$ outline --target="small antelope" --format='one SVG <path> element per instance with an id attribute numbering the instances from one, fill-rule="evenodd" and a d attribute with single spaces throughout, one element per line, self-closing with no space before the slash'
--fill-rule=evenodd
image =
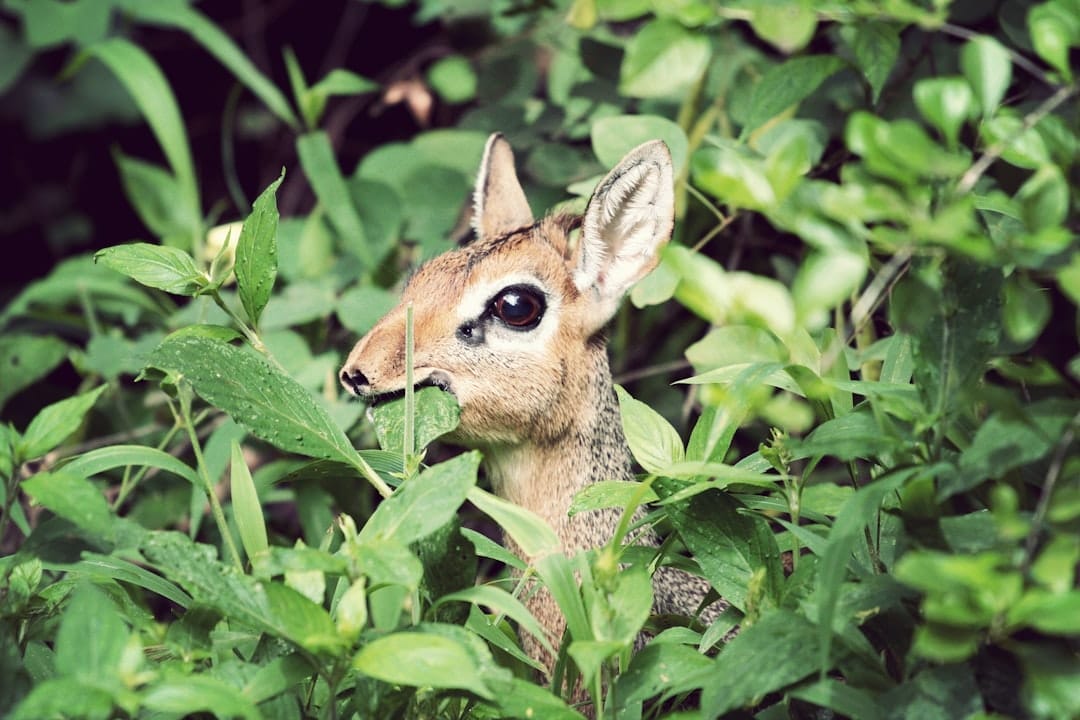
<path id="1" fill-rule="evenodd" d="M 408 282 L 401 301 L 354 346 L 340 374 L 345 388 L 370 402 L 405 388 L 405 305 L 414 304 L 414 381 L 453 393 L 461 408 L 460 425 L 447 440 L 483 451 L 486 472 L 497 494 L 534 512 L 548 522 L 560 538 L 567 553 L 601 546 L 613 536 L 620 515 L 617 509 L 567 515 L 575 493 L 597 480 L 633 480 L 632 461 L 623 432 L 609 365 L 604 330 L 627 291 L 658 264 L 658 252 L 670 238 L 674 217 L 673 171 L 669 150 L 658 140 L 633 149 L 597 186 L 582 217 L 557 214 L 535 221 L 516 174 L 510 145 L 496 133 L 487 142 L 474 192 L 474 241 L 423 264 Z M 665 566 L 654 577 L 655 611 L 691 615 L 708 592 L 705 581 Z M 566 621 L 547 592 L 534 593 L 526 604 L 544 627 L 553 646 L 558 647 Z M 524 650 L 551 670 L 555 661 L 536 640 L 523 633 Z M 657 538 L 648 530 L 638 541 L 656 545 Z"/>

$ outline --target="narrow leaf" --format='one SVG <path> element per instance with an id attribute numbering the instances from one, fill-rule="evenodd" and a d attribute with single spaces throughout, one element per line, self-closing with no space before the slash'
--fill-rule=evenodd
<path id="1" fill-rule="evenodd" d="M 193 468 L 170 454 L 155 448 L 137 445 L 112 445 L 93 450 L 76 457 L 70 462 L 63 466 L 63 471 L 83 477 L 90 477 L 119 467 L 134 466 L 152 467 L 172 473 L 187 480 L 197 487 L 201 487 L 201 480 Z"/>
<path id="2" fill-rule="evenodd" d="M 486 699 L 494 699 L 470 653 L 458 643 L 446 637 L 429 633 L 399 632 L 376 640 L 364 647 L 353 660 L 353 668 L 366 675 L 391 683 L 418 687 L 451 688 L 467 690 Z"/>
<path id="3" fill-rule="evenodd" d="M 245 552 L 250 560 L 267 552 L 268 544 L 266 529 L 261 507 L 254 483 L 239 443 L 234 440 L 231 447 L 231 464 L 230 481 L 232 504 L 234 515 Z"/>
<path id="4" fill-rule="evenodd" d="M 343 242 L 344 246 L 357 256 L 365 267 L 372 268 L 378 260 L 368 243 L 363 224 L 349 194 L 348 188 L 335 159 L 329 138 L 324 131 L 315 131 L 300 136 L 297 140 L 297 152 L 304 171 L 317 197 L 324 208 L 331 223 Z"/>

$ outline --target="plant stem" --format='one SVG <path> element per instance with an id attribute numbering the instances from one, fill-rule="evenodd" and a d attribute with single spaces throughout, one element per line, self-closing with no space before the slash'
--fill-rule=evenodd
<path id="1" fill-rule="evenodd" d="M 212 513 L 230 557 L 238 570 L 243 573 L 243 563 L 230 531 L 221 505 L 214 488 L 214 484 L 209 475 L 202 452 L 200 442 L 190 415 L 190 403 L 181 398 L 180 403 L 180 421 L 187 433 L 196 459 L 196 466 L 210 503 Z"/>

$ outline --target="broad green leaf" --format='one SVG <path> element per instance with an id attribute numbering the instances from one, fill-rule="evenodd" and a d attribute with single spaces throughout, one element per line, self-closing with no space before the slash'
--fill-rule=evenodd
<path id="1" fill-rule="evenodd" d="M 622 427 L 634 458 L 649 473 L 662 475 L 669 465 L 681 462 L 686 456 L 680 435 L 661 415 L 644 403 L 633 398 L 620 386 L 616 386 L 616 393 L 618 397 Z"/>
<path id="2" fill-rule="evenodd" d="M 201 489 L 201 480 L 195 470 L 171 454 L 155 448 L 139 445 L 111 445 L 92 450 L 74 458 L 61 468 L 66 472 L 83 477 L 88 477 L 102 473 L 112 469 L 129 466 L 144 466 L 167 471 L 187 480 L 194 486 Z"/>
<path id="3" fill-rule="evenodd" d="M 263 717 L 256 706 L 254 700 L 248 698 L 241 690 L 219 678 L 204 673 L 186 675 L 176 678 L 167 676 L 152 683 L 141 692 L 140 702 L 149 710 L 176 716 L 196 716 L 204 712 L 211 713 L 217 717 L 240 717 L 250 720 L 259 720 Z"/>
<path id="4" fill-rule="evenodd" d="M 44 377 L 63 361 L 68 352 L 69 346 L 58 338 L 50 336 L 41 336 L 9 332 L 5 332 L 0 338 L 0 410 L 10 398 Z"/>
<path id="5" fill-rule="evenodd" d="M 460 407 L 452 394 L 433 387 L 425 387 L 417 390 L 414 396 L 415 405 L 414 442 L 415 447 L 410 449 L 410 453 L 420 451 L 437 438 L 455 429 L 458 425 L 460 417 Z M 380 447 L 389 452 L 400 452 L 404 445 L 405 405 L 404 398 L 377 404 L 372 410 L 372 419 Z"/>
<path id="6" fill-rule="evenodd" d="M 851 299 L 861 286 L 868 270 L 868 257 L 842 251 L 826 252 L 812 251 L 803 259 L 792 287 L 792 297 L 799 317 L 805 325 L 808 320 L 823 317 L 825 312 Z"/>
<path id="7" fill-rule="evenodd" d="M 846 461 L 861 458 L 869 459 L 896 449 L 902 440 L 884 433 L 873 414 L 869 411 L 859 410 L 829 420 L 817 426 L 805 439 L 793 439 L 786 445 L 796 458 L 820 456 L 830 456 Z"/>
<path id="8" fill-rule="evenodd" d="M 702 688 L 701 707 L 705 717 L 717 717 L 727 712 L 752 705 L 757 699 L 795 683 L 816 671 L 815 662 L 822 650 L 818 628 L 804 617 L 787 610 L 778 609 L 765 614 L 751 626 L 741 630 L 739 634 L 725 646 L 711 668 L 695 676 Z"/>
<path id="9" fill-rule="evenodd" d="M 769 69 L 757 84 L 753 86 L 747 120 L 742 130 L 742 137 L 746 136 L 786 109 L 798 103 L 815 92 L 824 81 L 845 67 L 844 61 L 833 55 L 812 55 L 793 58 Z"/>
<path id="10" fill-rule="evenodd" d="M 351 289 L 343 293 L 338 299 L 335 313 L 342 326 L 359 336 L 367 333 L 374 324 L 397 305 L 397 296 L 382 288 L 372 285 L 363 285 Z"/>
<path id="11" fill-rule="evenodd" d="M 169 84 L 156 63 L 143 49 L 123 38 L 110 38 L 88 48 L 86 52 L 105 63 L 124 85 L 148 122 L 171 167 L 179 189 L 176 201 L 189 209 L 184 212 L 196 217 L 200 215 L 197 182 L 187 136 L 179 109 Z"/>
<path id="12" fill-rule="evenodd" d="M 1066 80 L 1071 80 L 1073 72 L 1069 57 L 1070 48 L 1080 43 L 1080 18 L 1056 2 L 1045 2 L 1034 7 L 1028 12 L 1027 21 L 1033 47 L 1040 57 L 1063 75 Z"/>
<path id="13" fill-rule="evenodd" d="M 984 703 L 970 665 L 957 663 L 940 666 L 927 666 L 913 678 L 878 696 L 878 706 L 889 710 L 888 717 L 917 718 L 928 720 L 947 720 L 964 717 L 975 717 L 984 712 Z"/>
<path id="14" fill-rule="evenodd" d="M 188 3 L 175 1 L 146 3 L 139 0 L 124 0 L 123 5 L 126 11 L 133 14 L 143 22 L 168 26 L 187 32 L 231 72 L 281 120 L 295 129 L 299 124 L 286 99 L 270 79 L 263 75 L 249 58 L 220 27 Z"/>
<path id="15" fill-rule="evenodd" d="M 419 687 L 464 689 L 491 701 L 495 694 L 487 687 L 473 656 L 462 645 L 447 637 L 430 633 L 414 632 L 399 632 L 375 640 L 364 647 L 353 659 L 352 667 L 365 675 L 391 683 Z"/>
<path id="16" fill-rule="evenodd" d="M 330 221 L 345 247 L 357 257 L 366 268 L 373 268 L 377 262 L 376 249 L 370 246 L 362 222 L 350 197 L 348 188 L 339 168 L 328 135 L 323 131 L 313 131 L 297 137 L 297 152 L 305 174 Z"/>
<path id="17" fill-rule="evenodd" d="M 871 691 L 856 687 L 839 679 L 825 678 L 809 684 L 796 687 L 787 692 L 790 696 L 836 712 L 841 715 L 862 720 L 878 720 L 886 716 L 877 703 L 877 698 Z"/>
<path id="18" fill-rule="evenodd" d="M 713 660 L 686 645 L 653 642 L 634 655 L 628 667 L 617 679 L 615 689 L 615 701 L 622 707 L 628 707 L 664 692 L 682 679 L 712 670 Z"/>
<path id="19" fill-rule="evenodd" d="M 634 35 L 627 46 L 620 73 L 619 89 L 621 93 L 634 97 L 664 97 L 679 94 L 696 82 L 707 67 L 711 50 L 709 41 L 703 34 L 693 33 L 674 21 L 659 19 L 648 22 Z"/>
<path id="20" fill-rule="evenodd" d="M 295 686 L 299 682 L 312 676 L 316 669 L 309 660 L 299 653 L 293 653 L 279 657 L 261 666 L 245 684 L 241 691 L 244 697 L 256 704 L 276 696 Z"/>
<path id="21" fill-rule="evenodd" d="M 458 55 L 450 55 L 440 59 L 431 66 L 427 72 L 428 82 L 444 101 L 451 103 L 461 103 L 469 101 L 476 95 L 477 87 L 477 75 L 469 62 L 465 57 Z"/>
<path id="22" fill-rule="evenodd" d="M 812 39 L 818 23 L 817 14 L 812 4 L 803 0 L 788 0 L 778 3 L 755 3 L 752 7 L 749 23 L 757 36 L 773 45 L 783 53 L 788 54 L 801 50 Z"/>
<path id="23" fill-rule="evenodd" d="M 59 675 L 100 682 L 107 687 L 117 682 L 121 661 L 130 632 L 117 608 L 102 589 L 90 583 L 84 583 L 77 586 L 62 616 L 55 643 L 56 657 L 56 670 Z"/>
<path id="24" fill-rule="evenodd" d="M 99 686 L 70 677 L 49 677 L 35 686 L 8 717 L 12 720 L 37 720 L 48 717 L 65 717 L 108 718 L 115 716 L 111 694 Z"/>
<path id="25" fill-rule="evenodd" d="M 42 472 L 22 482 L 22 489 L 40 505 L 96 537 L 103 538 L 110 538 L 113 532 L 113 527 L 120 520 L 113 515 L 101 491 L 85 479 L 64 470 L 52 472 Z"/>
<path id="26" fill-rule="evenodd" d="M 561 699 L 546 689 L 532 682 L 519 678 L 514 678 L 507 684 L 496 682 L 489 683 L 496 692 L 495 704 L 506 717 L 525 718 L 542 718 L 546 720 L 582 720 L 585 716 L 570 707 Z"/>
<path id="27" fill-rule="evenodd" d="M 771 530 L 765 522 L 756 516 L 740 512 L 742 505 L 727 494 L 716 490 L 695 495 L 687 501 L 668 506 L 668 515 L 683 541 L 696 558 L 703 574 L 724 598 L 740 609 L 745 609 L 751 577 L 758 572 L 764 571 L 765 595 L 774 601 L 778 598 L 782 577 L 777 546 Z M 661 481 L 657 486 L 658 493 L 663 497 L 679 487 Z"/>
<path id="28" fill-rule="evenodd" d="M 878 100 L 882 90 L 896 63 L 900 48 L 900 24 L 871 20 L 842 26 L 841 34 L 851 46 L 858 66 L 871 88 L 871 99 L 875 104 Z"/>
<path id="29" fill-rule="evenodd" d="M 1001 156 L 1005 161 L 1022 168 L 1036 169 L 1051 162 L 1051 156 L 1044 140 L 1035 128 L 1025 128 L 1022 120 L 1018 117 L 1002 112 L 983 122 L 979 128 L 983 141 L 990 147 L 1001 143 L 1004 147 Z"/>
<path id="30" fill-rule="evenodd" d="M 1063 225 L 1068 215 L 1070 204 L 1070 189 L 1061 169 L 1055 165 L 1048 164 L 1041 167 L 1020 187 L 1015 196 L 1020 203 L 1022 217 L 1029 229 L 1036 231 Z"/>
<path id="31" fill-rule="evenodd" d="M 230 489 L 234 516 L 245 552 L 250 560 L 268 551 L 268 543 L 266 529 L 261 506 L 253 480 L 239 443 L 234 440 L 232 444 L 231 455 Z"/>
<path id="32" fill-rule="evenodd" d="M 694 184 L 715 197 L 725 204 L 759 210 L 769 210 L 777 204 L 777 196 L 767 175 L 764 161 L 741 146 L 726 141 L 712 146 L 703 147 L 696 151 L 691 159 L 691 172 Z"/>
<path id="33" fill-rule="evenodd" d="M 277 228 L 279 216 L 276 203 L 276 192 L 284 177 L 284 173 L 267 187 L 256 200 L 251 213 L 245 221 L 237 244 L 234 269 L 241 301 L 251 323 L 257 325 L 262 312 L 270 298 L 277 273 Z"/>
<path id="34" fill-rule="evenodd" d="M 993 36 L 977 35 L 966 43 L 961 51 L 960 64 L 964 75 L 974 91 L 984 117 L 990 117 L 999 105 L 1011 81 L 1012 65 L 1007 49 Z"/>
<path id="35" fill-rule="evenodd" d="M 290 377 L 277 370 L 252 352 L 210 339 L 189 335 L 174 335 L 167 338 L 151 355 L 148 366 L 181 374 L 204 399 L 229 413 L 238 422 L 258 437 L 284 450 L 311 457 L 335 460 L 356 466 L 358 458 L 352 445 L 311 394 Z"/>
<path id="36" fill-rule="evenodd" d="M 360 542 L 376 540 L 390 540 L 404 545 L 419 540 L 448 523 L 474 487 L 481 457 L 475 451 L 460 455 L 452 459 L 423 470 L 419 475 L 403 483 L 390 498 L 384 500 L 365 524 L 359 535 Z"/>
<path id="37" fill-rule="evenodd" d="M 196 603 L 204 604 L 237 621 L 287 640 L 315 654 L 337 654 L 345 649 L 345 641 L 338 634 L 334 624 L 325 610 L 294 590 L 278 582 L 258 580 L 218 561 L 212 547 L 195 543 L 179 533 L 153 533 L 143 541 L 141 550 L 157 569 L 188 592 Z"/>
<path id="38" fill-rule="evenodd" d="M 656 139 L 663 140 L 670 151 L 676 177 L 680 174 L 685 166 L 688 158 L 688 140 L 683 129 L 669 119 L 656 115 L 621 115 L 601 118 L 592 124 L 591 135 L 592 148 L 598 159 L 607 167 L 613 167 L 630 151 L 643 143 Z"/>
<path id="39" fill-rule="evenodd" d="M 1080 634 L 1080 591 L 1069 591 L 1061 593 L 1054 593 L 1036 588 L 1028 591 L 1021 598 L 1007 613 L 1008 622 L 1013 625 L 1028 626 L 1044 633 L 1075 636 Z"/>
<path id="40" fill-rule="evenodd" d="M 107 386 L 103 385 L 88 392 L 56 402 L 41 409 L 31 421 L 16 449 L 19 457 L 25 460 L 35 459 L 56 448 L 81 426 L 85 418 Z"/>
<path id="41" fill-rule="evenodd" d="M 198 268 L 193 257 L 186 251 L 179 248 L 139 242 L 115 246 L 98 251 L 94 257 L 94 261 L 124 274 L 144 285 L 180 295 L 195 295 L 209 284 L 209 276 Z"/>
<path id="42" fill-rule="evenodd" d="M 1004 288 L 1004 302 L 1002 308 L 1002 324 L 1007 335 L 1018 344 L 1025 345 L 1035 340 L 1043 331 L 1050 319 L 1051 313 L 1051 303 L 1047 290 L 1037 285 L 1024 275 L 1014 274 L 1006 280 Z"/>
<path id="43" fill-rule="evenodd" d="M 920 80 L 915 84 L 913 92 L 915 103 L 921 114 L 940 131 L 950 147 L 955 146 L 960 128 L 972 113 L 975 98 L 969 83 L 959 77 L 938 77 Z"/>

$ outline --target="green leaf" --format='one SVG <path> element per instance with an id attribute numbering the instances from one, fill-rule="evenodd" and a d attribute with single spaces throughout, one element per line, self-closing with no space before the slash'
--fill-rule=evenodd
<path id="1" fill-rule="evenodd" d="M 460 408 L 454 396 L 435 387 L 425 387 L 417 390 L 414 396 L 415 407 L 414 440 L 414 448 L 409 449 L 410 453 L 420 451 L 437 438 L 452 431 L 458 426 L 460 418 Z M 400 453 L 404 445 L 405 409 L 404 398 L 378 404 L 372 410 L 371 416 L 380 447 L 387 451 Z"/>
<path id="2" fill-rule="evenodd" d="M 797 0 L 789 0 L 778 3 L 760 3 L 752 5 L 750 25 L 758 37 L 770 43 L 786 55 L 803 49 L 814 35 L 818 21 L 814 7 L 808 2 Z"/>
<path id="3" fill-rule="evenodd" d="M 131 584 L 148 590 L 184 608 L 190 607 L 192 601 L 191 597 L 177 586 L 158 575 L 134 563 L 114 557 L 83 551 L 82 559 L 78 564 L 79 571 L 92 576 L 107 578 Z"/>
<path id="4" fill-rule="evenodd" d="M 953 718 L 975 717 L 984 711 L 983 701 L 968 664 L 952 664 L 939 667 L 928 667 L 908 681 L 878 696 L 878 706 L 889 709 L 888 717 L 917 718 L 928 720 L 949 720 Z"/>
<path id="5" fill-rule="evenodd" d="M 810 684 L 799 686 L 788 691 L 789 696 L 832 710 L 841 715 L 862 720 L 876 720 L 885 717 L 875 695 L 869 691 L 849 684 L 837 679 L 826 678 Z"/>
<path id="6" fill-rule="evenodd" d="M 115 716 L 112 694 L 89 683 L 66 677 L 60 678 L 49 678 L 36 685 L 9 716 L 13 720 L 37 720 L 48 717 L 110 718 Z"/>
<path id="7" fill-rule="evenodd" d="M 251 474 L 247 466 L 241 445 L 234 439 L 231 450 L 230 490 L 234 515 L 245 552 L 250 560 L 267 552 L 268 544 L 266 529 L 261 506 Z"/>
<path id="8" fill-rule="evenodd" d="M 56 658 L 56 670 L 59 675 L 100 682 L 107 687 L 117 682 L 121 661 L 130 634 L 127 626 L 120 616 L 117 608 L 101 588 L 89 583 L 83 583 L 75 589 L 61 619 L 55 642 Z"/>
<path id="9" fill-rule="evenodd" d="M 1064 224 L 1068 214 L 1070 205 L 1070 193 L 1069 186 L 1060 168 L 1056 165 L 1048 164 L 1041 167 L 1022 185 L 1014 197 L 1020 202 L 1022 217 L 1027 227 L 1034 231 L 1052 228 Z"/>
<path id="10" fill-rule="evenodd" d="M 22 489 L 40 505 L 96 537 L 109 538 L 118 519 L 112 513 L 102 493 L 92 484 L 84 478 L 74 475 L 64 470 L 40 473 L 22 482 Z"/>
<path id="11" fill-rule="evenodd" d="M 381 503 L 360 532 L 359 541 L 391 540 L 404 545 L 420 539 L 442 527 L 450 521 L 475 485 L 480 459 L 479 452 L 472 451 L 426 469 L 417 476 L 403 483 L 393 495 Z"/>
<path id="12" fill-rule="evenodd" d="M 656 139 L 663 140 L 670 151 L 675 174 L 679 176 L 686 164 L 688 155 L 688 140 L 686 134 L 679 125 L 664 117 L 656 115 L 617 115 L 598 119 L 592 126 L 590 135 L 593 150 L 599 160 L 607 167 L 613 167 L 630 151 L 645 142 Z"/>
<path id="13" fill-rule="evenodd" d="M 427 72 L 428 82 L 444 101 L 451 103 L 464 103 L 475 97 L 477 89 L 477 77 L 476 73 L 467 59 L 459 55 L 450 55 L 440 59 L 431 66 Z"/>
<path id="14" fill-rule="evenodd" d="M 790 440 L 786 445 L 796 458 L 828 456 L 847 461 L 859 458 L 873 458 L 896 449 L 901 440 L 883 432 L 873 413 L 862 409 L 831 419 L 817 426 L 806 438 Z"/>
<path id="15" fill-rule="evenodd" d="M 742 138 L 750 133 L 778 114 L 813 94 L 823 82 L 846 66 L 843 60 L 833 55 L 809 55 L 790 59 L 769 69 L 757 84 L 753 86 L 747 120 L 742 130 Z"/>
<path id="16" fill-rule="evenodd" d="M 304 171 L 318 199 L 344 246 L 357 257 L 366 268 L 373 268 L 378 260 L 376 249 L 370 246 L 361 220 L 351 199 L 348 188 L 335 159 L 329 137 L 324 131 L 313 131 L 297 137 L 297 153 Z"/>
<path id="17" fill-rule="evenodd" d="M 312 676 L 316 669 L 309 660 L 299 653 L 293 653 L 279 657 L 260 667 L 246 683 L 241 691 L 244 697 L 255 703 L 259 703 L 274 697 L 295 686 L 299 682 Z"/>
<path id="18" fill-rule="evenodd" d="M 804 259 L 800 266 L 792 287 L 792 296 L 799 319 L 804 322 L 851 299 L 854 293 L 860 288 L 867 273 L 869 259 L 865 256 L 838 250 L 830 252 L 811 251 Z"/>
<path id="19" fill-rule="evenodd" d="M 752 575 L 764 570 L 765 596 L 774 600 L 779 597 L 782 574 L 779 561 L 779 553 L 773 533 L 762 519 L 752 514 L 740 512 L 743 506 L 729 495 L 718 491 L 710 491 L 695 495 L 687 501 L 668 506 L 668 515 L 683 541 L 696 558 L 703 574 L 724 598 L 740 609 L 745 609 Z M 661 481 L 656 484 L 658 492 L 663 498 L 679 487 Z"/>
<path id="20" fill-rule="evenodd" d="M 184 215 L 200 216 L 197 181 L 186 133 L 180 111 L 168 82 L 155 62 L 144 50 L 124 38 L 110 38 L 88 48 L 86 52 L 102 61 L 124 85 L 148 122 L 172 169 L 179 191 L 176 201 L 186 208 Z"/>
<path id="21" fill-rule="evenodd" d="M 191 335 L 174 335 L 167 338 L 151 355 L 148 366 L 181 374 L 205 400 L 229 413 L 234 419 L 258 437 L 284 450 L 311 457 L 336 460 L 356 467 L 359 456 L 341 430 L 330 418 L 311 394 L 293 379 L 277 370 L 252 352 L 210 339 Z"/>
<path id="22" fill-rule="evenodd" d="M 616 386 L 616 393 L 618 397 L 622 426 L 632 453 L 640 465 L 649 473 L 660 475 L 664 474 L 667 466 L 684 461 L 685 453 L 681 438 L 676 430 L 658 413 L 646 404 L 634 399 L 620 386 Z"/>
<path id="23" fill-rule="evenodd" d="M 541 557 L 555 553 L 561 553 L 561 543 L 551 528 L 539 517 L 527 509 L 502 499 L 477 487 L 473 487 L 469 492 L 468 499 L 479 510 L 493 519 L 517 545 L 527 558 Z"/>
<path id="24" fill-rule="evenodd" d="M 920 80 L 915 84 L 913 92 L 915 103 L 921 114 L 940 131 L 950 147 L 955 147 L 960 128 L 972 113 L 975 97 L 969 84 L 961 77 L 938 77 Z"/>
<path id="25" fill-rule="evenodd" d="M 163 25 L 187 32 L 229 70 L 280 119 L 292 128 L 297 128 L 298 122 L 286 99 L 270 79 L 263 75 L 249 58 L 219 26 L 186 2 L 162 2 L 146 3 L 136 0 L 123 3 L 125 10 L 144 22 Z"/>
<path id="26" fill-rule="evenodd" d="M 371 285 L 363 285 L 351 289 L 343 293 L 338 299 L 335 313 L 342 326 L 359 336 L 365 334 L 385 315 L 396 306 L 398 299 L 396 295 L 382 288 Z"/>
<path id="27" fill-rule="evenodd" d="M 251 720 L 259 720 L 263 717 L 253 701 L 247 697 L 237 688 L 216 677 L 206 674 L 191 674 L 178 677 L 166 677 L 150 684 L 141 694 L 141 704 L 150 710 L 175 716 L 196 716 L 204 712 L 211 713 L 217 717 L 241 717 Z"/>
<path id="28" fill-rule="evenodd" d="M 528 632 L 552 654 L 556 653 L 548 641 L 543 628 L 522 602 L 509 593 L 496 587 L 488 585 L 478 585 L 446 595 L 438 599 L 434 606 L 436 608 L 448 602 L 464 602 L 487 606 L 494 614 L 511 619 L 523 630 Z"/>
<path id="29" fill-rule="evenodd" d="M 585 716 L 570 707 L 561 699 L 537 684 L 520 678 L 513 678 L 507 686 L 500 683 L 490 683 L 497 694 L 496 705 L 505 717 L 524 718 L 542 718 L 546 720 L 582 720 Z"/>
<path id="30" fill-rule="evenodd" d="M 634 481 L 602 480 L 588 485 L 575 494 L 567 513 L 570 516 L 586 511 L 615 507 L 624 508 L 641 493 L 641 483 Z M 656 502 L 659 498 L 653 491 L 647 490 L 640 502 Z"/>
<path id="31" fill-rule="evenodd" d="M 857 543 L 868 525 L 876 522 L 883 499 L 901 487 L 912 477 L 920 473 L 932 475 L 935 468 L 914 467 L 888 472 L 871 484 L 861 487 L 845 501 L 829 533 L 827 545 L 824 553 L 819 560 L 815 592 L 818 598 L 817 639 L 819 650 L 816 658 L 809 662 L 817 662 L 817 669 L 824 673 L 829 669 L 831 647 L 833 640 L 833 624 L 841 588 L 846 578 L 848 565 Z"/>
<path id="32" fill-rule="evenodd" d="M 744 629 L 726 645 L 711 668 L 695 677 L 703 679 L 701 705 L 705 717 L 716 717 L 737 708 L 747 707 L 768 693 L 783 689 L 817 671 L 815 663 L 822 649 L 818 628 L 804 617 L 786 610 L 775 610 L 762 616 L 756 623 Z"/>
<path id="33" fill-rule="evenodd" d="M 210 283 L 208 275 L 199 269 L 193 257 L 187 252 L 178 248 L 137 242 L 124 245 L 113 246 L 99 251 L 94 256 L 94 261 L 124 274 L 144 285 L 176 294 L 191 296 L 196 294 Z"/>
<path id="34" fill-rule="evenodd" d="M 159 570 L 189 593 L 195 602 L 209 606 L 231 619 L 287 640 L 315 654 L 337 654 L 345 650 L 345 640 L 339 636 L 334 624 L 325 610 L 293 589 L 277 582 L 256 579 L 242 574 L 234 568 L 217 561 L 213 547 L 195 543 L 179 533 L 153 533 L 142 542 L 141 551 Z"/>
<path id="35" fill-rule="evenodd" d="M 1070 48 L 1080 43 L 1080 19 L 1066 8 L 1054 2 L 1046 2 L 1031 8 L 1026 17 L 1033 47 L 1040 57 L 1063 75 L 1067 80 L 1071 80 L 1073 72 L 1069 59 Z"/>
<path id="36" fill-rule="evenodd" d="M 725 141 L 714 146 L 701 147 L 691 158 L 691 173 L 694 184 L 726 204 L 739 208 L 767 210 L 776 206 L 778 199 L 766 172 L 764 161 L 753 155 L 745 148 Z"/>
<path id="37" fill-rule="evenodd" d="M 126 155 L 115 148 L 112 155 L 118 167 L 126 196 L 145 225 L 167 245 L 179 239 L 188 239 L 200 232 L 201 220 L 195 208 L 176 201 L 182 195 L 176 178 L 163 168 Z"/>
<path id="38" fill-rule="evenodd" d="M 25 460 L 38 458 L 57 447 L 81 426 L 85 418 L 107 386 L 103 385 L 90 391 L 49 405 L 40 410 L 30 423 L 17 447 L 17 455 Z"/>
<path id="39" fill-rule="evenodd" d="M 710 42 L 705 35 L 691 32 L 675 21 L 663 19 L 656 19 L 649 22 L 634 35 L 627 46 L 620 73 L 619 87 L 620 93 L 633 97 L 665 97 L 682 93 L 698 80 L 707 67 L 711 52 Z"/>
<path id="40" fill-rule="evenodd" d="M 66 357 L 69 347 L 66 343 L 56 337 L 31 335 L 6 332 L 0 336 L 0 410 L 11 397 L 47 375 Z"/>
<path id="41" fill-rule="evenodd" d="M 399 632 L 375 640 L 360 650 L 353 660 L 352 668 L 366 675 L 386 682 L 417 687 L 448 688 L 467 690 L 485 699 L 493 700 L 495 696 L 487 686 L 474 658 L 462 645 L 447 637 L 426 632 Z"/>
<path id="42" fill-rule="evenodd" d="M 698 675 L 710 671 L 714 665 L 712 660 L 690 647 L 678 644 L 653 642 L 634 655 L 627 669 L 618 677 L 614 695 L 619 707 L 626 708 L 663 692 L 682 679 Z"/>
<path id="43" fill-rule="evenodd" d="M 1002 308 L 1002 321 L 1005 332 L 1013 341 L 1021 345 L 1026 345 L 1038 338 L 1050 320 L 1051 306 L 1048 291 L 1034 283 L 1025 275 L 1014 274 L 1007 279 L 1004 288 L 1004 302 Z"/>
<path id="44" fill-rule="evenodd" d="M 1003 98 L 1011 81 L 1012 65 L 1008 51 L 994 36 L 978 35 L 967 42 L 961 50 L 960 63 L 964 75 L 972 88 L 981 107 L 983 116 L 988 117 L 992 115 Z"/>
<path id="45" fill-rule="evenodd" d="M 852 48 L 857 65 L 870 86 L 872 102 L 877 103 L 883 88 L 896 63 L 900 48 L 900 25 L 893 23 L 870 20 L 843 26 L 840 31 Z"/>
<path id="46" fill-rule="evenodd" d="M 1000 144 L 1004 145 L 1001 158 L 1017 167 L 1036 169 L 1052 162 L 1052 158 L 1044 140 L 1035 128 L 1025 128 L 1022 120 L 1012 115 L 1000 113 L 980 124 L 980 132 L 984 142 L 989 146 Z"/>
<path id="47" fill-rule="evenodd" d="M 115 468 L 130 466 L 143 466 L 167 471 L 187 480 L 194 486 L 201 489 L 201 480 L 193 468 L 169 453 L 154 448 L 138 445 L 111 445 L 93 450 L 78 456 L 62 467 L 63 471 L 82 477 L 88 477 L 102 473 Z"/>
<path id="48" fill-rule="evenodd" d="M 277 273 L 277 229 L 279 216 L 276 204 L 276 192 L 284 178 L 284 171 L 281 176 L 267 187 L 256 200 L 251 213 L 245 221 L 237 244 L 234 269 L 241 301 L 251 323 L 257 325 L 261 314 L 270 298 Z"/>

